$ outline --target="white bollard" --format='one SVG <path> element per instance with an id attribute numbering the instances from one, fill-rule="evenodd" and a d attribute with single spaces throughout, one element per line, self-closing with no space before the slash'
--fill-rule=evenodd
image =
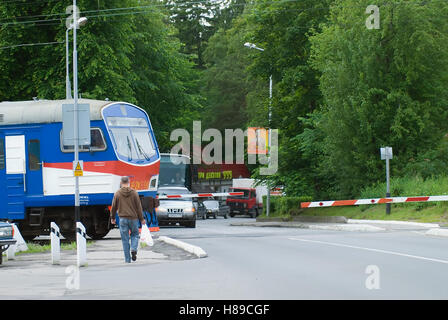
<path id="1" fill-rule="evenodd" d="M 10 245 L 6 251 L 6 261 L 11 260 L 15 260 L 16 245 Z"/>
<path id="2" fill-rule="evenodd" d="M 60 264 L 60 230 L 56 223 L 52 222 L 51 221 L 50 227 L 51 233 L 50 231 L 51 245 L 51 257 L 52 263 L 53 265 L 58 264 Z"/>
<path id="3" fill-rule="evenodd" d="M 14 234 L 13 238 L 16 240 L 16 244 L 12 245 L 10 245 L 6 252 L 7 259 L 10 260 L 14 260 L 15 258 L 15 253 L 17 252 L 29 250 L 18 228 L 15 224 L 12 224 L 14 230 Z"/>
<path id="4" fill-rule="evenodd" d="M 78 267 L 87 265 L 87 261 L 86 242 L 86 230 L 82 223 L 77 221 L 76 225 L 76 229 L 77 249 L 77 263 Z"/>

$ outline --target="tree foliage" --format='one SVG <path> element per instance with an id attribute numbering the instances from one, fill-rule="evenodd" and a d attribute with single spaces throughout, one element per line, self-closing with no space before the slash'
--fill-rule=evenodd
<path id="1" fill-rule="evenodd" d="M 366 9 L 371 3 L 366 0 L 303 0 L 299 1 L 243 0 L 194 1 L 182 0 L 166 0 L 161 4 L 152 0 L 78 0 L 81 10 L 90 13 L 89 23 L 79 31 L 79 90 L 83 97 L 129 101 L 144 107 L 149 113 L 162 150 L 167 151 L 171 145 L 169 134 L 174 127 L 190 129 L 193 120 L 203 120 L 203 129 L 210 127 L 219 129 L 261 126 L 279 129 L 279 169 L 276 175 L 259 177 L 284 186 L 287 193 L 294 196 L 309 195 L 319 199 L 358 196 L 365 187 L 384 180 L 384 162 L 380 160 L 379 147 L 393 146 L 392 176 L 416 175 L 426 177 L 448 173 L 447 131 L 448 79 L 448 2 L 436 0 L 379 0 L 375 3 L 380 9 L 380 29 L 368 29 Z M 32 4 L 16 1 L 0 2 L 0 100 L 27 100 L 33 97 L 58 99 L 65 97 L 65 9 L 72 1 L 37 1 Z M 129 14 L 111 15 L 97 10 L 129 7 Z M 244 48 L 245 42 L 254 43 L 265 51 Z M 269 100 L 269 78 L 272 74 L 274 95 Z M 14 45 L 61 42 L 53 45 L 21 46 Z M 272 111 L 272 121 L 268 122 L 269 107 Z"/>
<path id="2" fill-rule="evenodd" d="M 135 103 L 145 108 L 148 112 L 157 135 L 160 147 L 164 149 L 169 147 L 169 134 L 174 128 L 187 126 L 193 118 L 197 118 L 203 101 L 198 94 L 199 88 L 199 77 L 188 57 L 180 52 L 181 43 L 174 35 L 176 30 L 167 22 L 167 17 L 158 4 L 152 1 L 122 0 L 94 1 L 81 0 L 77 2 L 81 12 L 85 12 L 90 21 L 78 31 L 78 64 L 79 92 L 82 97 L 123 101 Z M 40 1 L 28 6 L 25 2 L 10 2 L 0 3 L 0 16 L 5 23 L 0 24 L 0 47 L 9 47 L 21 44 L 61 42 L 55 45 L 24 46 L 0 49 L 0 100 L 29 100 L 33 97 L 44 99 L 63 99 L 65 95 L 65 57 L 66 7 L 70 5 L 71 1 L 47 2 Z M 116 15 L 108 13 L 90 14 L 96 10 L 129 7 L 134 8 L 139 5 L 148 8 L 144 12 L 137 10 L 126 15 Z M 71 57 L 72 45 L 70 41 L 70 72 L 72 76 L 72 64 Z M 17 18 L 38 16 L 40 22 L 28 23 L 37 18 Z M 61 17 L 55 21 L 53 17 Z"/>
<path id="3" fill-rule="evenodd" d="M 428 150 L 436 148 L 447 129 L 446 121 L 448 92 L 444 87 L 448 78 L 447 22 L 448 6 L 444 3 L 432 1 L 423 5 L 416 1 L 379 4 L 381 15 L 381 28 L 370 30 L 365 27 L 365 10 L 369 1 L 337 1 L 331 11 L 330 19 L 321 32 L 311 37 L 312 49 L 311 63 L 321 74 L 319 87 L 325 100 L 321 111 L 323 120 L 316 124 L 316 130 L 323 133 L 323 139 L 315 141 L 323 151 L 317 172 L 327 172 L 332 178 L 333 192 L 340 196 L 355 196 L 361 187 L 382 179 L 384 175 L 383 163 L 379 156 L 379 148 L 388 145 L 394 148 L 393 173 L 397 175 L 405 174 L 409 161 Z M 305 133 L 300 136 L 305 139 Z"/>

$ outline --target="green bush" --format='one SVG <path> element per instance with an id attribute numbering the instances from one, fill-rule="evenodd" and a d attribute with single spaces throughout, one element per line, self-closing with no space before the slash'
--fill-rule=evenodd
<path id="1" fill-rule="evenodd" d="M 301 207 L 301 202 L 307 202 L 312 201 L 312 197 L 308 196 L 293 197 L 279 196 L 270 196 L 270 211 L 269 216 L 292 215 L 296 215 L 300 214 L 301 210 L 300 205 Z M 263 214 L 266 215 L 266 196 L 263 196 Z"/>
<path id="2" fill-rule="evenodd" d="M 417 176 L 411 176 L 391 178 L 391 184 L 390 188 L 392 197 L 409 196 L 420 196 L 443 195 L 448 195 L 448 177 L 444 175 L 440 176 L 424 178 Z M 385 196 L 386 187 L 385 182 L 381 183 L 378 183 L 362 190 L 361 193 L 360 198 L 377 198 Z M 412 203 L 394 204 L 394 207 L 402 207 L 413 208 L 416 210 L 422 210 L 434 206 L 448 206 L 448 203 L 444 202 L 430 202 L 426 203 Z"/>

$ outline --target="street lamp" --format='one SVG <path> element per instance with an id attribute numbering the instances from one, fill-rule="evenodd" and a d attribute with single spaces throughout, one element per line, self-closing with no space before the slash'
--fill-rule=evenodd
<path id="1" fill-rule="evenodd" d="M 262 51 L 264 51 L 264 49 L 258 47 L 254 44 L 247 42 L 243 45 L 245 46 L 252 49 L 256 49 Z"/>
<path id="2" fill-rule="evenodd" d="M 269 142 L 268 144 L 270 148 L 271 143 L 270 138 L 271 140 L 270 126 L 271 128 L 271 119 L 272 111 L 271 113 L 272 105 L 272 73 L 269 78 L 269 103 L 268 116 L 269 136 Z M 268 184 L 268 189 L 266 203 L 266 215 L 269 216 L 270 202 L 270 191 L 269 182 Z M 260 51 L 264 51 L 265 50 L 259 47 L 258 47 L 254 44 L 247 42 L 243 45 L 251 49 L 255 49 Z M 270 161 L 270 157 L 268 157 L 268 161 Z"/>
<path id="3" fill-rule="evenodd" d="M 271 115 L 272 97 L 272 73 L 269 78 L 269 103 L 268 118 L 269 128 L 271 124 Z M 251 49 L 255 49 L 260 51 L 264 51 L 265 50 L 261 48 L 256 46 L 257 45 L 247 42 L 243 45 Z"/>
<path id="4" fill-rule="evenodd" d="M 66 99 L 72 99 L 71 92 L 71 87 L 69 75 L 69 31 L 73 29 L 73 24 L 71 24 L 69 28 L 66 29 Z M 87 23 L 87 19 L 86 17 L 82 17 L 78 19 L 77 24 L 79 27 L 83 26 Z"/>
<path id="5" fill-rule="evenodd" d="M 77 166 L 79 162 L 79 126 L 78 103 L 78 76 L 77 53 L 77 30 L 80 26 L 85 24 L 87 22 L 87 18 L 81 18 L 73 22 L 73 57 L 74 97 L 74 143 L 74 162 Z M 75 222 L 80 222 L 80 203 L 79 180 L 79 176 L 75 174 Z M 73 14 L 74 18 L 78 16 L 78 12 L 76 12 L 78 9 L 77 5 L 76 0 L 73 0 L 73 7 L 75 11 Z"/>

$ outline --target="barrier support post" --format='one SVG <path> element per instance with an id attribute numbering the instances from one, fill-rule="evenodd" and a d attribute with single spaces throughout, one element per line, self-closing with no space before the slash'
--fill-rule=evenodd
<path id="1" fill-rule="evenodd" d="M 56 223 L 52 222 L 51 221 L 50 228 L 51 248 L 51 260 L 53 265 L 61 264 L 60 263 L 60 230 Z"/>
<path id="2" fill-rule="evenodd" d="M 389 161 L 389 157 L 387 157 L 386 160 L 386 197 L 390 197 L 390 172 Z M 391 205 L 392 204 L 388 203 L 386 205 L 386 214 L 388 214 L 388 216 L 391 212 Z"/>
<path id="3" fill-rule="evenodd" d="M 78 267 L 85 266 L 87 266 L 87 262 L 86 241 L 86 230 L 82 223 L 80 222 L 76 222 L 76 228 L 77 250 L 77 263 Z"/>

